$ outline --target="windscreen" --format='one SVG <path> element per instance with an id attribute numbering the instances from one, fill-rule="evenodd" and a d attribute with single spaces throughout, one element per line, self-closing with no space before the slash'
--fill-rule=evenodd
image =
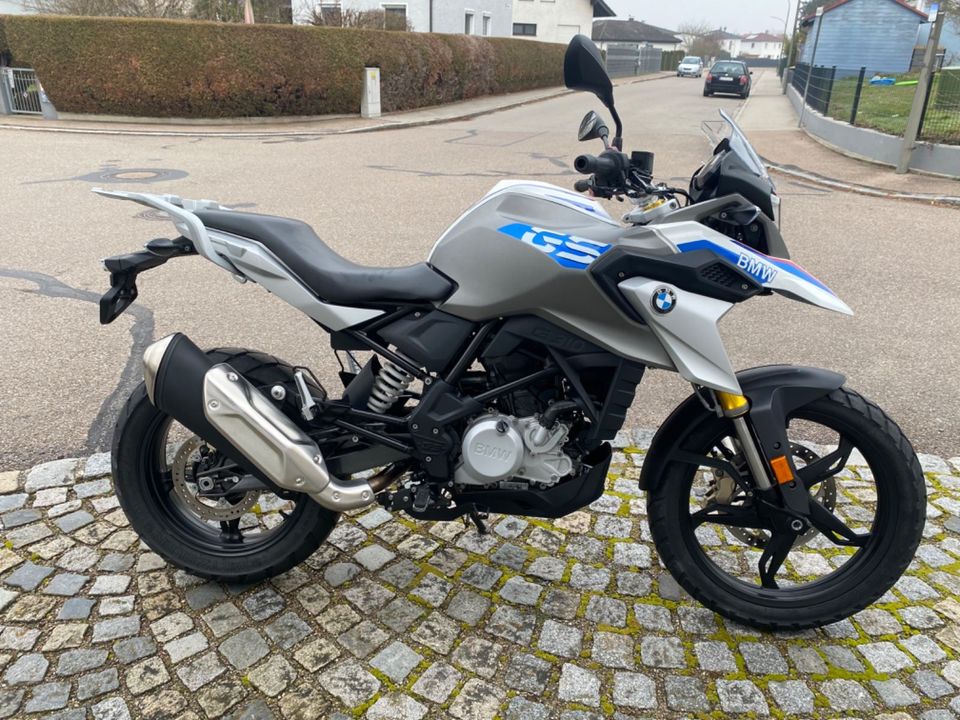
<path id="1" fill-rule="evenodd" d="M 760 177 L 764 178 L 773 184 L 761 159 L 743 132 L 735 122 L 724 110 L 720 108 L 719 113 L 722 119 L 718 121 L 703 121 L 702 126 L 703 131 L 714 147 L 724 138 L 728 139 L 731 150 L 741 159 L 743 163 Z"/>
<path id="2" fill-rule="evenodd" d="M 721 73 L 742 75 L 745 71 L 744 67 L 741 63 L 735 62 L 717 62 L 710 71 L 716 74 Z"/>
<path id="3" fill-rule="evenodd" d="M 696 64 L 701 62 L 701 59 L 699 57 L 692 56 L 688 57 L 684 57 L 680 64 Z"/>

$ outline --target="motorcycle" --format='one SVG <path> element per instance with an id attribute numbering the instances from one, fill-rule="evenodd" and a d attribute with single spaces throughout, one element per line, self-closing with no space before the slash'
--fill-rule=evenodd
<path id="1" fill-rule="evenodd" d="M 714 153 L 683 189 L 654 182 L 652 152 L 623 153 L 622 125 L 601 56 L 589 38 L 576 36 L 563 60 L 566 86 L 595 94 L 615 120 L 615 137 L 594 111 L 583 119 L 578 138 L 603 142 L 601 154 L 576 157 L 574 168 L 585 175 L 573 192 L 547 183 L 501 181 L 442 234 L 426 262 L 403 268 L 366 268 L 339 257 L 306 224 L 292 219 L 234 211 L 211 201 L 96 189 L 103 196 L 133 201 L 168 214 L 180 236 L 149 241 L 143 251 L 106 259 L 112 287 L 100 301 L 101 322 L 110 323 L 137 298 L 136 276 L 175 258 L 200 255 L 242 282 L 258 284 L 307 315 L 326 331 L 341 366 L 342 395 L 330 396 L 309 370 L 252 350 L 222 347 L 205 353 L 180 332 L 151 344 L 144 353 L 144 381 L 134 390 L 117 422 L 111 455 L 117 496 L 132 525 L 149 547 L 173 565 L 199 576 L 230 583 L 249 583 L 277 575 L 306 559 L 326 540 L 342 513 L 374 505 L 421 520 L 471 520 L 482 533 L 490 513 L 557 519 L 595 502 L 603 493 L 616 437 L 647 367 L 678 372 L 694 389 L 661 426 L 645 455 L 640 476 L 653 541 L 664 565 L 689 594 L 726 618 L 763 629 L 801 629 L 834 622 L 867 606 L 891 588 L 914 556 L 925 520 L 925 485 L 918 459 L 903 432 L 879 407 L 844 385 L 844 376 L 826 369 L 780 365 L 733 371 L 717 323 L 737 303 L 774 293 L 838 313 L 853 313 L 828 287 L 791 260 L 779 228 L 780 200 L 762 162 L 736 123 L 723 112 Z M 628 199 L 634 207 L 617 223 L 597 198 Z M 850 493 L 874 506 L 851 511 Z"/>

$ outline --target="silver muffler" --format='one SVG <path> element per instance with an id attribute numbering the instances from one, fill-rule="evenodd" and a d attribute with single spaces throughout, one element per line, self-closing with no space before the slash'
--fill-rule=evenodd
<path id="1" fill-rule="evenodd" d="M 215 364 L 184 335 L 178 333 L 153 343 L 144 353 L 144 376 L 148 396 L 156 407 L 170 415 L 239 464 L 256 467 L 268 480 L 281 488 L 306 494 L 327 509 L 340 512 L 365 506 L 374 500 L 374 491 L 366 481 L 344 482 L 330 475 L 321 452 L 315 442 L 258 390 L 228 364 Z"/>

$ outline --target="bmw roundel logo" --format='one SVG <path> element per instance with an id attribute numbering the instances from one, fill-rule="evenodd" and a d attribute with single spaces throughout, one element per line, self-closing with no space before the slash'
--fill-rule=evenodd
<path id="1" fill-rule="evenodd" d="M 654 310 L 661 314 L 666 314 L 670 312 L 675 308 L 677 300 L 674 292 L 670 289 L 666 287 L 661 287 L 654 291 L 652 298 L 652 305 Z"/>

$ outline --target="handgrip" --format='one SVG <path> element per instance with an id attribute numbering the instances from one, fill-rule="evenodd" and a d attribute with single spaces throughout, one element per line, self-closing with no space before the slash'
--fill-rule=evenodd
<path id="1" fill-rule="evenodd" d="M 583 193 L 588 191 L 591 189 L 590 180 L 579 180 L 574 183 L 574 187 L 575 191 Z"/>
<path id="2" fill-rule="evenodd" d="M 607 157 L 602 156 L 598 157 L 591 155 L 579 155 L 574 162 L 574 167 L 576 171 L 584 174 L 596 174 L 605 175 L 616 172 L 618 169 L 616 162 Z"/>

